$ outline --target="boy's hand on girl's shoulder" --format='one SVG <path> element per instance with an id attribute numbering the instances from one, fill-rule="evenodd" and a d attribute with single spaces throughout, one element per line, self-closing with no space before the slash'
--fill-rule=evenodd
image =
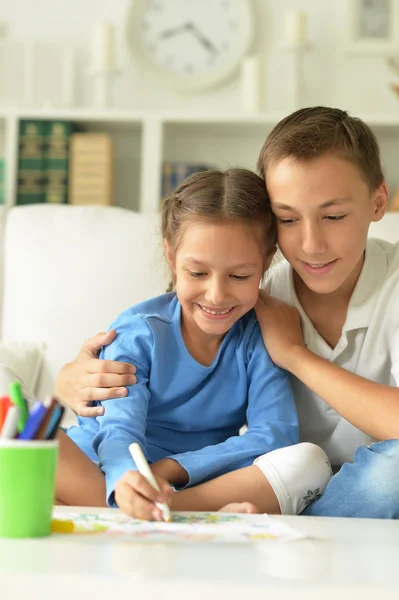
<path id="1" fill-rule="evenodd" d="M 274 363 L 283 368 L 289 369 L 290 355 L 298 346 L 305 347 L 301 326 L 300 315 L 297 309 L 270 296 L 264 291 L 260 291 L 258 300 L 255 306 L 256 315 L 260 326 L 264 343 L 267 350 Z"/>
<path id="2" fill-rule="evenodd" d="M 136 518 L 152 521 L 163 521 L 162 510 L 156 506 L 155 503 L 166 503 L 169 507 L 173 491 L 168 482 L 160 477 L 156 477 L 160 492 L 154 489 L 143 475 L 136 471 L 131 470 L 125 473 L 123 477 L 116 483 L 115 490 L 115 500 L 119 508 L 127 515 Z"/>
<path id="3" fill-rule="evenodd" d="M 126 386 L 136 384 L 136 378 L 134 374 L 136 370 L 134 366 L 126 363 L 98 359 L 98 354 L 102 347 L 110 344 L 115 339 L 116 333 L 113 329 L 106 333 L 102 332 L 87 340 L 82 347 L 74 361 L 65 365 L 61 370 L 56 381 L 55 392 L 58 398 L 77 414 L 84 417 L 94 417 L 104 414 L 104 407 L 91 406 L 92 401 L 98 401 L 127 396 Z"/>

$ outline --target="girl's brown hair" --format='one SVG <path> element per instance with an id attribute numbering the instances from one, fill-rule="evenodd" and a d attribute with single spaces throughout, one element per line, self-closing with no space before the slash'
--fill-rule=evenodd
<path id="1" fill-rule="evenodd" d="M 265 257 L 275 252 L 277 239 L 275 218 L 271 210 L 269 199 L 264 182 L 261 177 L 248 170 L 239 168 L 233 168 L 225 171 L 212 170 L 195 174 L 184 180 L 174 193 L 164 199 L 162 207 L 162 235 L 172 249 L 176 252 L 187 222 L 199 220 L 212 223 L 237 222 L 244 225 L 263 224 L 265 247 Z M 167 291 L 173 290 L 175 283 L 172 279 Z"/>
<path id="2" fill-rule="evenodd" d="M 375 191 L 384 180 L 381 164 L 379 147 L 375 136 L 367 124 L 358 118 L 350 116 L 346 111 L 334 108 L 317 106 L 301 109 L 291 114 L 278 123 L 269 134 L 259 155 L 257 166 L 262 176 L 266 181 L 269 166 L 289 157 L 299 161 L 309 161 L 328 153 L 333 153 L 357 166 L 370 190 Z"/>

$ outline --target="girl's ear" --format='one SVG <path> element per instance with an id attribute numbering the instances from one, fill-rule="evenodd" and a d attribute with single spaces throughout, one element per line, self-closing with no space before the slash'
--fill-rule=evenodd
<path id="1" fill-rule="evenodd" d="M 164 246 L 164 250 L 167 262 L 168 262 L 173 271 L 175 270 L 175 255 L 166 237 L 163 241 Z"/>

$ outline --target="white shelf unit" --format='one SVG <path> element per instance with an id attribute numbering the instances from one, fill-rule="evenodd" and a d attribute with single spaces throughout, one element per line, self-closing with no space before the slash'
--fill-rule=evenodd
<path id="1" fill-rule="evenodd" d="M 18 128 L 20 119 L 70 120 L 87 131 L 103 131 L 111 134 L 114 142 L 115 205 L 151 214 L 159 210 L 161 191 L 162 161 L 192 161 L 204 163 L 220 168 L 239 166 L 255 169 L 258 155 L 265 138 L 275 124 L 286 115 L 275 113 L 261 113 L 252 115 L 225 113 L 197 113 L 170 111 L 133 111 L 80 109 L 66 110 L 0 109 L 0 154 L 6 160 L 6 204 L 11 205 L 15 204 L 18 152 Z M 374 129 L 381 146 L 383 163 L 388 181 L 392 190 L 399 185 L 398 165 L 399 161 L 399 118 L 376 114 L 360 116 Z"/>

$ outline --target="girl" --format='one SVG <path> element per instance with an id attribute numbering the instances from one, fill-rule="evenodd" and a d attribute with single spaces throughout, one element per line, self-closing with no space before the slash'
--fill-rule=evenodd
<path id="1" fill-rule="evenodd" d="M 112 323 L 118 338 L 102 351 L 102 359 L 134 363 L 137 368 L 137 384 L 128 388 L 128 398 L 115 398 L 107 403 L 104 414 L 95 419 L 81 418 L 78 427 L 70 428 L 68 435 L 94 463 L 90 463 L 61 434 L 61 458 L 57 489 L 57 498 L 64 503 L 87 504 L 87 476 L 91 478 L 90 504 L 96 494 L 96 502 L 119 507 L 133 517 L 161 519 L 161 512 L 153 503 L 166 501 L 175 509 L 218 510 L 227 503 L 244 501 L 249 489 L 254 502 L 261 497 L 270 512 L 298 513 L 306 506 L 310 490 L 319 493 L 329 480 L 330 468 L 323 450 L 311 445 L 298 445 L 298 430 L 296 409 L 287 374 L 273 364 L 266 352 L 253 308 L 257 302 L 259 284 L 276 250 L 276 230 L 263 180 L 251 172 L 239 168 L 224 172 L 212 171 L 195 175 L 187 180 L 163 203 L 162 232 L 166 257 L 172 272 L 171 292 L 129 308 Z M 128 449 L 133 440 L 140 443 L 163 490 L 159 496 L 137 471 Z M 262 455 L 261 471 L 257 466 L 245 469 Z M 247 432 L 240 436 L 238 431 L 247 422 Z M 181 491 L 170 496 L 170 484 Z"/>

